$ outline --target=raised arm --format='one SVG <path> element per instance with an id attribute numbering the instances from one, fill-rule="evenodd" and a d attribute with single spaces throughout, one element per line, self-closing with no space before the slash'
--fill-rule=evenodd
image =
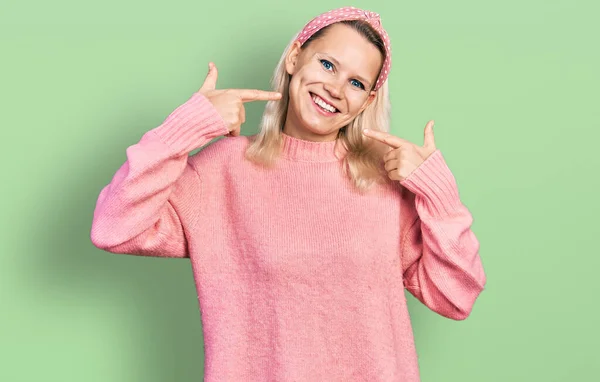
<path id="1" fill-rule="evenodd" d="M 443 316 L 460 321 L 468 317 L 477 298 L 485 286 L 486 278 L 479 253 L 479 243 L 471 228 L 473 220 L 472 215 L 460 200 L 455 178 L 448 168 L 440 151 L 436 150 L 433 154 L 404 180 L 400 183 L 414 194 L 414 207 L 416 212 L 404 232 L 401 243 L 404 280 L 404 284 L 407 290 L 429 308 Z"/>
<path id="2" fill-rule="evenodd" d="M 455 180 L 435 142 L 433 131 L 434 120 L 430 120 L 424 128 L 424 146 L 419 146 L 407 140 L 382 131 L 372 130 L 363 130 L 364 135 L 387 145 L 387 151 L 383 157 L 384 165 L 390 179 L 399 181 L 402 188 L 402 215 L 400 253 L 403 269 L 403 281 L 406 289 L 430 309 L 446 317 L 461 320 L 469 316 L 476 299 L 484 288 L 486 278 L 479 255 L 479 243 L 471 229 L 473 219 L 469 211 L 461 202 Z"/>
<path id="3" fill-rule="evenodd" d="M 187 243 L 181 217 L 184 211 L 189 212 L 200 187 L 200 176 L 190 163 L 188 153 L 204 145 L 212 139 L 229 133 L 225 123 L 208 99 L 199 92 L 195 92 L 187 101 L 172 112 L 161 125 L 145 133 L 139 142 L 127 148 L 126 152 L 127 160 L 117 171 L 109 184 L 101 190 L 95 207 L 91 231 L 91 240 L 96 247 L 114 253 L 169 257 L 189 257 Z"/>
<path id="4" fill-rule="evenodd" d="M 201 187 L 202 169 L 195 169 L 188 154 L 220 135 L 235 136 L 240 135 L 240 126 L 245 120 L 244 103 L 248 102 L 281 99 L 281 93 L 252 89 L 216 89 L 218 73 L 214 64 L 210 63 L 208 73 L 202 87 L 190 99 L 173 111 L 160 126 L 144 134 L 138 143 L 127 148 L 127 160 L 118 170 L 110 183 L 101 190 L 94 213 L 90 239 L 96 247 L 115 253 L 168 257 L 189 257 L 185 226 L 184 215 L 193 223 L 195 219 Z"/>

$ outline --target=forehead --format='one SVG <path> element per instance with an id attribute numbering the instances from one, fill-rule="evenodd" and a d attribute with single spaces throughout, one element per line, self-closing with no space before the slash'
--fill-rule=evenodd
<path id="1" fill-rule="evenodd" d="M 332 25 L 325 31 L 321 37 L 312 42 L 309 46 L 309 50 L 311 54 L 320 53 L 330 54 L 345 68 L 349 70 L 360 71 L 367 75 L 373 73 L 370 77 L 376 76 L 383 61 L 379 49 L 358 32 L 352 28 L 346 25 L 337 23 Z"/>

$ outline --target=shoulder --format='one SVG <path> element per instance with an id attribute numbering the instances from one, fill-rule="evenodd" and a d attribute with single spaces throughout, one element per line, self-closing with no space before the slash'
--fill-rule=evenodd
<path id="1" fill-rule="evenodd" d="M 196 153 L 190 156 L 189 161 L 190 164 L 195 167 L 203 167 L 209 164 L 213 167 L 217 167 L 221 164 L 229 164 L 235 161 L 243 159 L 246 148 L 250 141 L 250 137 L 241 135 L 240 136 L 228 137 L 224 136 L 217 139 L 204 146 Z"/>
<path id="2" fill-rule="evenodd" d="M 416 208 L 416 195 L 406 187 L 397 181 L 393 181 L 392 184 L 393 191 L 399 204 L 400 214 L 400 227 L 403 235 L 410 229 L 419 218 L 418 212 Z"/>

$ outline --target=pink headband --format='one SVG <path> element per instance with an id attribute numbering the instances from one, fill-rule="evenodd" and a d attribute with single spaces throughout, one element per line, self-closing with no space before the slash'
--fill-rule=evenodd
<path id="1" fill-rule="evenodd" d="M 297 41 L 303 44 L 316 32 L 324 27 L 339 21 L 350 20 L 365 20 L 378 32 L 383 40 L 386 52 L 381 72 L 374 88 L 375 91 L 380 88 L 387 78 L 391 67 L 391 50 L 390 41 L 386 31 L 382 27 L 379 14 L 373 12 L 360 9 L 353 7 L 343 7 L 326 12 L 316 17 L 306 24 L 298 36 Z"/>

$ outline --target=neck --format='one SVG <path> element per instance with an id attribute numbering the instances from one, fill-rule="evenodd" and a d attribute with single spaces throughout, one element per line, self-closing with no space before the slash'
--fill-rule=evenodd
<path id="1" fill-rule="evenodd" d="M 312 141 L 294 137 L 289 135 L 282 131 L 281 134 L 281 155 L 286 158 L 294 161 L 307 162 L 336 162 L 343 158 L 347 152 L 343 144 L 342 140 L 338 139 L 325 141 Z"/>

